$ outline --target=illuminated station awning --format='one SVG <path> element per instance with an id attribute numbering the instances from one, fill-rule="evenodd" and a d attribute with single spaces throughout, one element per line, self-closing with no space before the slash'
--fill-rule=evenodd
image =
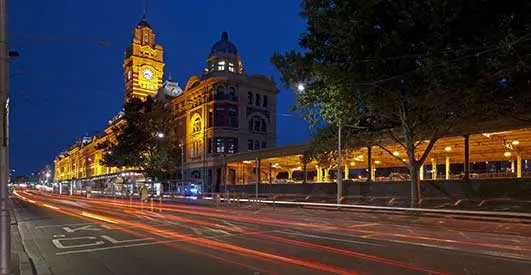
<path id="1" fill-rule="evenodd" d="M 490 173 L 488 168 L 480 172 L 474 170 L 474 164 L 502 163 L 507 167 L 505 176 L 517 176 L 517 169 L 520 177 L 531 173 L 531 168 L 528 172 L 527 159 L 531 159 L 531 127 L 507 130 L 502 130 L 494 132 L 479 132 L 469 135 L 469 162 L 474 176 L 479 177 Z M 261 178 L 263 182 L 271 181 L 276 182 L 278 175 L 287 176 L 288 181 L 297 182 L 293 174 L 304 169 L 301 159 L 303 153 L 310 148 L 310 143 L 294 145 L 261 150 L 233 155 L 227 158 L 227 165 L 234 175 L 229 175 L 228 184 L 244 184 L 256 181 L 256 160 L 259 159 L 262 172 Z M 461 165 L 465 162 L 465 137 L 461 135 L 442 138 L 438 140 L 426 159 L 425 164 L 426 168 L 443 165 L 439 168 L 440 178 L 445 178 L 446 169 L 455 174 L 457 169 L 450 169 L 449 164 L 453 167 Z M 386 168 L 405 168 L 407 162 L 406 151 L 402 145 L 390 143 L 384 146 L 388 151 L 383 150 L 377 146 L 373 146 L 371 155 L 373 168 L 379 169 Z M 342 169 L 346 175 L 355 169 L 368 169 L 368 148 L 346 148 L 342 158 Z M 333 178 L 327 176 L 333 172 L 328 170 L 337 169 L 336 162 L 332 162 L 328 167 L 323 167 L 326 174 L 317 175 L 310 172 L 319 170 L 317 160 L 313 160 L 306 164 L 306 171 L 310 171 L 307 181 L 316 181 L 316 177 L 321 181 L 329 181 Z M 422 141 L 418 146 L 417 152 L 424 152 L 428 141 Z"/>

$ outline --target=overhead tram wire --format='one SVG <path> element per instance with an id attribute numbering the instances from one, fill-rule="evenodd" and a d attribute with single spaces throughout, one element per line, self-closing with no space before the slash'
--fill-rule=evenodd
<path id="1" fill-rule="evenodd" d="M 40 35 L 24 33 L 11 33 L 10 36 L 14 38 L 18 38 L 25 39 L 41 41 L 55 41 L 76 42 L 86 44 L 95 44 L 101 47 L 110 47 L 111 43 L 104 41 L 96 40 L 91 38 L 83 37 L 62 36 L 56 35 Z"/>
<path id="2" fill-rule="evenodd" d="M 485 50 L 471 54 L 459 57 L 448 61 L 450 63 L 470 58 L 476 57 L 476 56 L 492 52 L 500 49 L 500 47 L 495 45 L 485 47 Z M 392 76 L 371 82 L 367 83 L 360 83 L 360 85 L 365 86 L 376 86 L 382 83 L 401 77 L 406 76 L 416 71 L 416 69 L 408 72 Z M 531 33 L 527 33 L 529 34 L 524 35 L 516 40 L 512 45 L 513 46 L 520 43 L 531 39 Z M 373 59 L 375 60 L 368 59 L 365 61 L 370 62 L 375 62 L 380 60 L 393 59 L 401 59 L 400 55 L 395 57 L 391 57 L 382 59 Z M 422 56 L 422 54 L 417 54 L 419 55 L 414 55 L 415 57 Z M 443 65 L 441 61 L 438 65 Z M 411 56 L 409 55 L 404 55 L 404 57 Z"/>

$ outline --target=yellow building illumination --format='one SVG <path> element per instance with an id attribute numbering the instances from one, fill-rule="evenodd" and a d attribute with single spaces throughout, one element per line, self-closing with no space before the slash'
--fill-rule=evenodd
<path id="1" fill-rule="evenodd" d="M 148 96 L 153 96 L 162 85 L 162 81 L 164 72 L 163 53 L 163 46 L 155 44 L 155 34 L 144 17 L 134 30 L 132 42 L 130 46 L 126 49 L 123 65 L 123 69 L 125 85 L 125 98 L 127 100 L 133 97 L 144 99 Z"/>
<path id="2" fill-rule="evenodd" d="M 162 85 L 164 63 L 163 60 L 163 46 L 155 44 L 155 35 L 152 29 L 144 17 L 135 28 L 133 32 L 133 37 L 130 46 L 126 49 L 123 65 L 125 100 L 127 101 L 133 97 L 144 99 L 148 96 L 154 96 Z M 115 136 L 112 130 L 115 125 L 123 122 L 118 115 L 109 125 L 102 136 L 97 136 L 90 138 L 84 138 L 73 145 L 65 152 L 55 158 L 55 182 L 88 178 L 111 174 L 123 171 L 139 170 L 131 167 L 113 168 L 106 167 L 100 164 L 104 154 L 109 153 L 98 149 L 98 145 L 106 141 L 115 141 Z"/>

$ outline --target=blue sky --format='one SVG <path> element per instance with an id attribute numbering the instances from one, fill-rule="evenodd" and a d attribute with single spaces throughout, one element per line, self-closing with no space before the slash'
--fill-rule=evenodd
<path id="1" fill-rule="evenodd" d="M 20 52 L 20 57 L 11 64 L 11 166 L 21 175 L 53 162 L 55 155 L 66 148 L 83 135 L 92 135 L 105 127 L 107 121 L 119 111 L 123 102 L 122 63 L 124 50 L 130 42 L 133 28 L 142 17 L 143 0 L 93 0 L 89 1 L 57 0 L 50 1 L 18 0 L 10 1 L 9 14 L 10 47 Z M 211 47 L 220 37 L 221 31 L 228 31 L 230 39 L 238 48 L 246 69 L 251 74 L 258 73 L 275 77 L 281 91 L 277 98 L 279 113 L 288 113 L 295 100 L 293 93 L 281 86 L 278 73 L 269 60 L 274 52 L 283 52 L 297 47 L 298 37 L 305 27 L 305 22 L 298 16 L 300 1 L 290 0 L 251 1 L 247 0 L 212 0 L 194 1 L 150 0 L 148 4 L 148 21 L 157 35 L 157 41 L 165 48 L 166 75 L 171 72 L 172 78 L 184 86 L 189 76 L 201 73 Z M 277 123 L 278 146 L 310 140 L 308 124 L 296 116 L 279 116 Z M 111 43 L 108 47 L 99 47 L 97 42 Z"/>

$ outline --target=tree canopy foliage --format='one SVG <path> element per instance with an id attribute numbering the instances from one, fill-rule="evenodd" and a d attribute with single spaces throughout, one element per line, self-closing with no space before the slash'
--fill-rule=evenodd
<path id="1" fill-rule="evenodd" d="M 116 140 L 105 143 L 99 146 L 107 152 L 104 156 L 102 162 L 105 166 L 114 167 L 137 167 L 143 170 L 147 176 L 153 179 L 162 181 L 174 178 L 180 165 L 180 149 L 176 143 L 173 136 L 173 127 L 171 121 L 172 110 L 168 105 L 162 102 L 156 101 L 149 97 L 144 101 L 134 98 L 127 102 L 124 106 L 124 115 L 112 130 L 116 136 Z"/>
<path id="2" fill-rule="evenodd" d="M 272 61 L 281 73 L 283 82 L 292 87 L 302 82 L 306 89 L 297 92 L 297 107 L 311 122 L 328 121 L 336 124 L 355 125 L 351 137 L 385 134 L 404 148 L 408 156 L 407 163 L 420 200 L 418 170 L 439 138 L 466 123 L 495 119 L 500 115 L 515 111 L 529 112 L 531 29 L 531 2 L 526 0 L 500 1 L 470 0 L 466 1 L 450 0 L 304 0 L 301 15 L 307 22 L 307 29 L 302 35 L 299 43 L 303 50 L 273 55 Z"/>

